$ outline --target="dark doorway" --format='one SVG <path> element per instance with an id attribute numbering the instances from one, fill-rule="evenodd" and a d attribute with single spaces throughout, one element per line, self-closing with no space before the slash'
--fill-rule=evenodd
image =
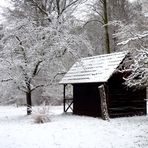
<path id="1" fill-rule="evenodd" d="M 91 116 L 96 117 L 100 117 L 101 115 L 100 98 L 98 87 L 100 85 L 97 83 L 89 83 L 87 84 L 74 84 L 73 87 L 74 95 L 73 102 L 74 100 L 73 112 L 74 114 L 83 115 Z"/>

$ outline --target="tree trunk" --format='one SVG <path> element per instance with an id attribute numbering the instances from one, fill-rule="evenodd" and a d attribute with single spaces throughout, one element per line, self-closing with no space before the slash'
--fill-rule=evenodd
<path id="1" fill-rule="evenodd" d="M 103 14 L 104 18 L 103 19 L 104 23 L 105 27 L 104 25 L 105 29 L 105 45 L 106 51 L 107 53 L 111 53 L 110 44 L 109 33 L 108 22 L 108 18 L 107 5 L 107 0 L 104 0 L 103 3 Z"/>
<path id="2" fill-rule="evenodd" d="M 27 115 L 30 115 L 32 112 L 32 104 L 31 95 L 31 91 L 27 92 L 26 91 L 26 95 L 27 107 Z"/>

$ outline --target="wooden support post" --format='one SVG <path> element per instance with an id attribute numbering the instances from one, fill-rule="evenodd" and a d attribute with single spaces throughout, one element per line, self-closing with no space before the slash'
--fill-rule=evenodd
<path id="1" fill-rule="evenodd" d="M 145 115 L 147 115 L 148 113 L 148 87 L 146 87 L 146 104 Z"/>
<path id="2" fill-rule="evenodd" d="M 73 112 L 72 103 L 73 105 L 73 99 L 67 98 L 66 97 L 66 88 L 67 84 L 62 85 L 64 86 L 63 89 L 63 108 L 64 112 L 67 112 L 70 108 Z"/>
<path id="3" fill-rule="evenodd" d="M 63 91 L 63 102 L 64 112 L 66 112 L 66 84 L 64 84 Z"/>
<path id="4" fill-rule="evenodd" d="M 97 88 L 99 88 L 99 90 L 101 101 L 101 105 L 102 119 L 104 120 L 108 120 L 109 122 L 109 117 L 107 104 L 106 99 L 107 99 L 105 91 L 105 89 L 104 85 L 101 85 Z"/>

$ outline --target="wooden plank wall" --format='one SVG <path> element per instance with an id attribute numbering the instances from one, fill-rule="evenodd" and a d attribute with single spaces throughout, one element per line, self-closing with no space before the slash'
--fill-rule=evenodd
<path id="1" fill-rule="evenodd" d="M 110 117 L 117 117 L 128 116 L 141 115 L 145 115 L 146 113 L 146 100 L 145 102 L 146 96 L 146 89 L 139 89 L 127 88 L 124 84 L 123 86 L 124 79 L 123 81 L 122 76 L 119 72 L 118 75 L 116 72 L 110 79 L 108 83 L 109 90 L 108 99 L 108 108 Z"/>

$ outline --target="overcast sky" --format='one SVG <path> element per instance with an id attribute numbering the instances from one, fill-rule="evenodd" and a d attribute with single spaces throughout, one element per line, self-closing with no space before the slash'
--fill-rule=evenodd
<path id="1" fill-rule="evenodd" d="M 7 7 L 9 3 L 9 0 L 0 0 L 0 6 L 3 7 Z"/>
<path id="2" fill-rule="evenodd" d="M 3 21 L 4 18 L 1 16 L 2 9 L 10 6 L 10 3 L 9 2 L 10 0 L 0 0 L 0 22 Z"/>
<path id="3" fill-rule="evenodd" d="M 137 1 L 135 0 L 128 0 L 131 2 Z"/>

